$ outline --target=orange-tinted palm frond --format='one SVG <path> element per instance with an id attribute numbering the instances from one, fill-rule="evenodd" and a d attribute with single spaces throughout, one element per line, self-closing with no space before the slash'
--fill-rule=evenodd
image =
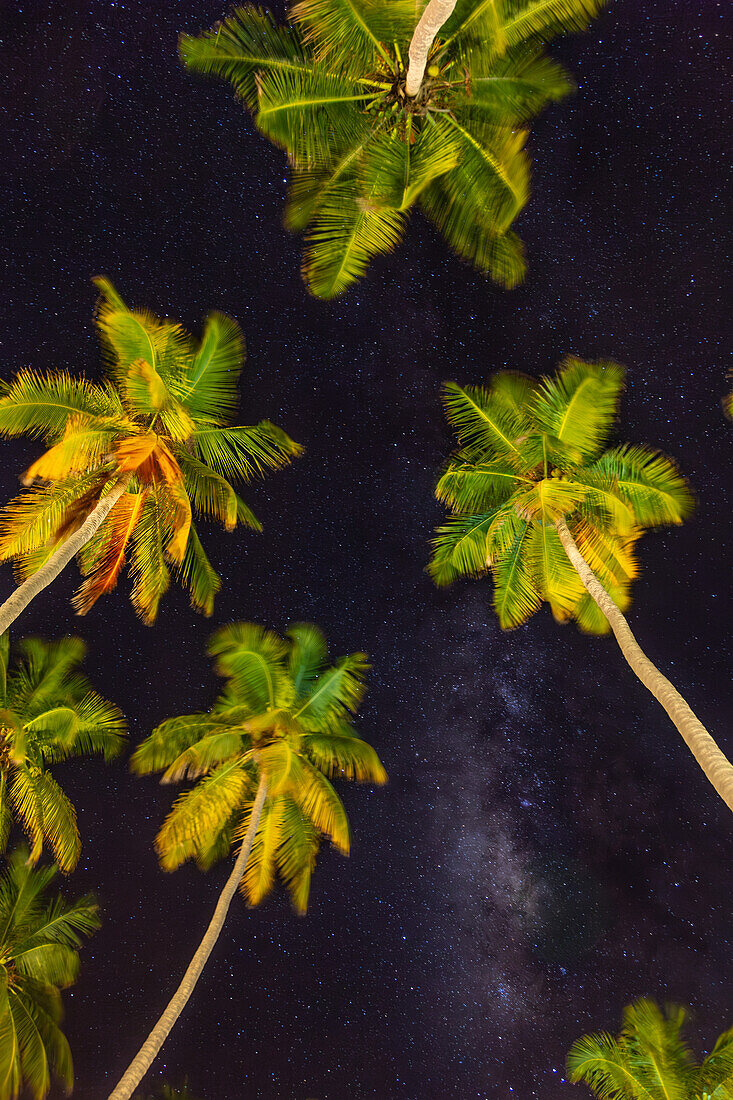
<path id="1" fill-rule="evenodd" d="M 147 485 L 161 483 L 175 484 L 182 481 L 182 472 L 174 456 L 163 439 L 153 432 L 148 432 L 120 441 L 115 448 L 119 471 L 134 471 L 140 482 Z"/>
<path id="2" fill-rule="evenodd" d="M 96 554 L 87 566 L 88 572 L 86 579 L 72 599 L 72 605 L 80 616 L 86 614 L 102 594 L 112 590 L 115 586 L 120 572 L 124 564 L 127 546 L 140 517 L 145 500 L 146 492 L 137 493 L 125 493 L 116 504 L 100 530 L 102 546 L 100 553 Z"/>
<path id="3" fill-rule="evenodd" d="M 122 386 L 122 390 L 126 401 L 134 411 L 148 414 L 152 411 L 159 411 L 165 404 L 168 394 L 165 384 L 156 370 L 144 359 L 138 359 L 131 363 Z"/>

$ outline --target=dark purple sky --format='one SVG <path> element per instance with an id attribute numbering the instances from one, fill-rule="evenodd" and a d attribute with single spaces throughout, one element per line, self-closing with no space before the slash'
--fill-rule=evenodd
<path id="1" fill-rule="evenodd" d="M 658 445 L 678 460 L 698 492 L 699 508 L 687 526 L 645 537 L 631 621 L 639 639 L 730 753 L 732 426 L 722 417 L 720 398 L 726 390 L 724 272 L 724 2 L 616 0 L 590 32 L 554 47 L 578 79 L 578 94 L 549 110 L 533 129 L 534 195 L 518 226 L 529 252 L 530 274 L 521 290 L 501 292 L 455 260 L 418 217 L 398 253 L 378 261 L 359 287 L 331 305 L 308 299 L 298 276 L 299 244 L 280 227 L 286 170 L 282 154 L 259 136 L 226 85 L 189 78 L 176 63 L 176 35 L 209 27 L 225 11 L 213 0 L 96 0 L 83 5 L 48 0 L 5 5 L 0 12 L 2 110 L 0 368 L 5 378 L 24 365 L 98 373 L 91 276 L 105 272 L 131 304 L 170 314 L 194 330 L 212 307 L 238 318 L 249 343 L 240 414 L 245 424 L 269 416 L 308 448 L 305 457 L 249 494 L 265 535 L 202 533 L 225 582 L 212 622 L 194 616 L 180 591 L 169 593 L 153 630 L 134 620 L 124 583 L 85 619 L 74 619 L 66 600 L 78 580 L 71 570 L 23 616 L 22 633 L 79 632 L 89 643 L 88 673 L 129 716 L 134 743 L 166 716 L 208 707 L 216 688 L 203 649 L 214 624 L 246 618 L 282 631 L 293 620 L 313 619 L 327 632 L 334 656 L 364 648 L 374 663 L 359 729 L 378 749 L 391 776 L 388 788 L 342 790 L 356 839 L 350 860 L 322 850 L 307 918 L 293 916 L 282 893 L 253 913 L 238 899 L 197 991 L 147 1079 L 149 1085 L 185 1077 L 201 1100 L 564 1100 L 584 1093 L 562 1082 L 564 1053 L 584 1030 L 616 1028 L 623 1005 L 642 994 L 692 1005 L 697 1051 L 733 1021 L 731 819 L 665 716 L 627 669 L 613 642 L 556 626 L 546 610 L 513 635 L 502 635 L 492 616 L 488 584 L 468 583 L 437 593 L 425 575 L 428 537 L 441 514 L 431 495 L 437 469 L 451 447 L 438 404 L 442 380 L 479 381 L 502 368 L 549 374 L 563 354 L 619 359 L 629 370 L 619 438 Z M 78 809 L 85 849 L 68 891 L 96 890 L 105 924 L 84 952 L 82 977 L 65 1001 L 80 1100 L 105 1098 L 173 991 L 208 920 L 227 870 L 159 872 L 151 843 L 174 793 L 116 766 L 79 762 L 57 771 Z M 36 446 L 2 443 L 2 497 L 9 499 Z"/>

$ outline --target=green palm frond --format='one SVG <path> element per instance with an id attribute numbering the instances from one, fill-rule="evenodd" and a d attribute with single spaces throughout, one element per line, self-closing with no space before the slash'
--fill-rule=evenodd
<path id="1" fill-rule="evenodd" d="M 216 659 L 216 669 L 219 675 L 230 678 L 243 703 L 258 711 L 288 703 L 292 694 L 292 687 L 283 663 L 288 650 L 283 640 L 276 634 L 252 623 L 237 623 L 222 627 L 210 638 L 208 653 Z"/>
<path id="2" fill-rule="evenodd" d="M 207 317 L 200 344 L 188 367 L 179 389 L 179 395 L 185 407 L 197 418 L 208 418 L 220 426 L 226 424 L 237 406 L 237 387 L 244 360 L 244 342 L 241 330 L 235 321 L 223 314 L 216 312 Z"/>
<path id="3" fill-rule="evenodd" d="M 148 311 L 139 309 L 131 310 L 126 306 L 109 280 L 102 276 L 92 280 L 100 293 L 97 309 L 96 323 L 105 349 L 109 374 L 113 379 L 125 386 L 132 364 L 143 361 L 158 375 L 166 389 L 172 378 L 180 377 L 192 355 L 192 340 L 177 323 L 161 321 Z M 152 405 L 150 412 L 160 411 Z"/>
<path id="4" fill-rule="evenodd" d="M 479 207 L 488 219 L 495 236 L 506 232 L 529 198 L 529 162 L 524 150 L 526 131 L 503 130 L 475 116 L 471 108 L 445 116 L 460 150 L 461 158 L 456 167 L 441 180 L 441 186 L 448 196 L 462 194 L 469 196 L 464 206 L 464 217 L 469 218 L 473 208 Z"/>
<path id="5" fill-rule="evenodd" d="M 213 568 L 201 544 L 194 526 L 192 525 L 189 535 L 184 558 L 179 570 L 182 583 L 188 588 L 192 607 L 206 616 L 212 616 L 215 597 L 221 587 L 221 579 Z"/>
<path id="6" fill-rule="evenodd" d="M 489 389 L 479 386 L 462 387 L 450 382 L 444 386 L 444 405 L 447 420 L 454 429 L 461 444 L 484 455 L 484 461 L 505 463 L 515 470 L 522 471 L 529 465 L 523 450 L 525 432 L 523 422 L 520 416 L 511 412 L 505 403 L 494 397 Z"/>
<path id="7" fill-rule="evenodd" d="M 391 0 L 389 5 L 378 4 L 370 0 L 299 0 L 291 7 L 291 18 L 303 31 L 304 37 L 320 61 L 345 68 L 353 68 L 356 59 L 369 69 L 380 57 L 389 63 L 389 57 L 382 43 L 398 39 L 406 46 L 416 23 L 414 3 L 409 0 Z"/>
<path id="8" fill-rule="evenodd" d="M 590 22 L 600 11 L 604 5 L 604 0 L 524 0 L 509 7 L 502 22 L 502 36 L 508 47 L 516 46 L 530 38 L 549 40 L 561 33 L 578 32 L 586 30 Z"/>
<path id="9" fill-rule="evenodd" d="M 661 453 L 640 445 L 625 445 L 607 451 L 591 466 L 584 471 L 586 480 L 592 484 L 602 485 L 609 482 L 620 499 L 628 505 L 640 527 L 651 527 L 669 524 L 680 524 L 690 515 L 694 507 L 694 497 L 687 483 L 673 462 Z"/>
<path id="10" fill-rule="evenodd" d="M 30 867 L 25 849 L 11 854 L 0 881 L 0 1054 L 0 1097 L 4 1100 L 16 1100 L 21 1091 L 37 1100 L 44 1100 L 55 1077 L 69 1092 L 73 1083 L 72 1061 L 68 1043 L 59 1026 L 62 1014 L 60 989 L 74 983 L 79 969 L 78 951 L 83 939 L 99 927 L 97 908 L 90 896 L 69 905 L 60 895 L 47 902 L 43 895 L 55 876 L 54 868 L 36 870 Z"/>
<path id="11" fill-rule="evenodd" d="M 563 67 L 544 54 L 535 43 L 514 50 L 486 66 L 486 75 L 481 75 L 482 65 L 474 66 L 471 78 L 471 98 L 463 109 L 496 124 L 505 124 L 509 116 L 519 125 L 540 112 L 548 102 L 561 100 L 573 90 L 573 85 Z"/>
<path id="12" fill-rule="evenodd" d="M 303 751 L 322 773 L 331 778 L 341 777 L 362 782 L 368 781 L 380 784 L 386 783 L 387 775 L 373 747 L 356 736 L 344 722 L 334 729 L 324 732 L 319 731 L 306 733 L 303 737 Z"/>
<path id="13" fill-rule="evenodd" d="M 276 144 L 284 148 L 293 164 L 302 167 L 327 161 L 333 132 L 338 131 L 341 140 L 354 141 L 365 136 L 367 125 L 362 114 L 353 110 L 354 104 L 363 107 L 374 97 L 375 92 L 347 78 L 319 70 L 305 71 L 273 70 L 259 77 L 257 121 L 258 129 Z"/>
<path id="14" fill-rule="evenodd" d="M 432 540 L 433 555 L 427 571 L 438 586 L 445 586 L 462 576 L 480 576 L 486 573 L 489 567 L 489 547 L 488 538 L 495 512 L 484 515 L 448 517 L 445 523 L 436 529 L 436 537 Z"/>
<path id="15" fill-rule="evenodd" d="M 328 776 L 384 783 L 387 775 L 374 749 L 356 736 L 346 720 L 363 696 L 366 659 L 360 652 L 340 659 L 329 667 L 326 643 L 321 631 L 311 623 L 296 623 L 283 638 L 253 623 L 232 623 L 216 631 L 208 648 L 227 684 L 208 714 L 186 715 L 163 722 L 134 752 L 131 767 L 138 773 L 163 771 L 162 781 L 197 780 L 196 785 L 176 801 L 155 841 L 162 867 L 170 871 L 189 858 L 206 868 L 228 853 L 232 844 L 244 838 L 252 821 L 255 790 L 263 783 L 266 797 L 241 887 L 250 905 L 259 904 L 270 891 L 279 872 L 297 911 L 304 913 L 320 838 L 325 835 L 345 855 L 349 849 L 349 829 L 344 807 Z"/>
<path id="16" fill-rule="evenodd" d="M 505 535 L 507 542 L 506 550 L 493 566 L 494 586 L 493 605 L 502 629 L 511 630 L 523 624 L 536 612 L 541 604 L 541 597 L 537 589 L 530 564 L 529 550 L 532 536 L 532 527 L 517 517 L 512 525 L 510 534 Z"/>
<path id="17" fill-rule="evenodd" d="M 263 421 L 256 425 L 223 428 L 215 427 L 199 427 L 193 438 L 192 443 L 199 459 L 228 480 L 247 482 L 263 475 L 266 471 L 279 469 L 289 464 L 292 459 L 302 453 L 302 448 L 283 431 L 268 421 Z"/>
<path id="18" fill-rule="evenodd" d="M 10 436 L 27 435 L 34 438 L 41 438 L 49 443 L 59 441 L 63 436 L 70 418 L 82 416 L 94 419 L 101 417 L 119 417 L 122 411 L 119 400 L 111 389 L 71 376 L 67 371 L 59 371 L 43 375 L 33 370 L 20 370 L 11 383 L 4 383 L 0 398 L 0 434 Z"/>
<path id="19" fill-rule="evenodd" d="M 307 911 L 311 879 L 320 843 L 320 834 L 313 824 L 292 799 L 284 798 L 283 803 L 281 833 L 281 841 L 275 853 L 278 870 L 287 889 L 296 912 L 302 915 Z"/>
<path id="20" fill-rule="evenodd" d="M 614 363 L 607 362 L 592 364 L 568 356 L 562 363 L 554 378 L 544 378 L 534 397 L 532 415 L 536 422 L 564 445 L 579 453 L 585 459 L 596 457 L 607 441 L 615 421 L 624 378 L 623 368 Z"/>
<path id="21" fill-rule="evenodd" d="M 627 1055 L 611 1035 L 602 1032 L 582 1037 L 573 1044 L 567 1058 L 567 1069 L 569 1080 L 573 1083 L 583 1082 L 589 1085 L 599 1100 L 625 1100 L 629 1097 L 640 1100 L 659 1100 L 639 1080 L 630 1063 Z"/>
<path id="22" fill-rule="evenodd" d="M 253 6 L 237 8 L 227 19 L 217 23 L 213 29 L 199 36 L 180 35 L 179 50 L 183 64 L 192 71 L 229 80 L 237 93 L 252 110 L 256 108 L 258 96 L 258 74 L 277 70 L 306 71 L 310 68 L 297 31 L 280 27 L 274 23 L 271 13 Z"/>
<path id="23" fill-rule="evenodd" d="M 372 205 L 368 197 L 359 197 L 349 188 L 342 186 L 331 190 L 320 204 L 307 232 L 303 266 L 303 273 L 309 290 L 318 297 L 331 298 L 339 294 L 364 274 L 369 262 L 374 256 L 392 251 L 400 240 L 405 229 L 405 217 L 401 211 Z"/>
<path id="24" fill-rule="evenodd" d="M 431 183 L 456 167 L 461 156 L 461 143 L 446 120 L 442 120 L 415 133 L 409 125 L 402 139 L 395 130 L 378 134 L 365 149 L 361 175 L 365 202 L 406 212 Z"/>
<path id="25" fill-rule="evenodd" d="M 451 462 L 445 473 L 440 477 L 436 489 L 436 496 L 439 501 L 450 506 L 456 514 L 473 514 L 483 511 L 488 511 L 505 502 L 519 487 L 522 483 L 530 484 L 506 464 L 501 462 L 477 464 L 459 461 Z"/>
<path id="26" fill-rule="evenodd" d="M 287 637 L 290 641 L 288 672 L 292 679 L 295 699 L 299 700 L 307 694 L 327 660 L 327 643 L 322 631 L 312 623 L 296 623 L 288 628 Z"/>
<path id="27" fill-rule="evenodd" d="M 252 790 L 251 778 L 239 759 L 235 758 L 219 766 L 199 781 L 197 785 L 176 800 L 169 815 L 159 830 L 155 843 L 161 865 L 165 871 L 173 871 L 189 858 L 195 858 L 199 848 L 209 843 L 229 822 L 233 814 Z"/>
<path id="28" fill-rule="evenodd" d="M 365 675 L 369 668 L 369 664 L 365 654 L 356 653 L 339 660 L 329 669 L 316 678 L 310 685 L 305 701 L 300 702 L 293 715 L 308 729 L 318 729 L 334 720 L 338 720 L 355 711 L 363 696 L 365 689 Z"/>

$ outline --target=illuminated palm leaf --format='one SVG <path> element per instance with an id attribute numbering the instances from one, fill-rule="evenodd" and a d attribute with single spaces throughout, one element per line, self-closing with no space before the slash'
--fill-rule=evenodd
<path id="1" fill-rule="evenodd" d="M 288 27 L 277 27 L 268 15 L 251 6 L 242 7 L 200 37 L 181 36 L 181 61 L 192 71 L 229 80 L 253 116 L 257 128 L 286 151 L 294 172 L 286 212 L 287 227 L 307 235 L 302 273 L 311 293 L 327 299 L 341 293 L 363 275 L 372 257 L 392 250 L 401 238 L 409 210 L 419 203 L 459 256 L 506 287 L 518 285 L 525 273 L 522 244 L 509 228 L 529 198 L 529 173 L 519 125 L 571 90 L 563 68 L 545 56 L 543 42 L 556 35 L 584 29 L 604 0 L 460 0 L 453 16 L 435 38 L 416 97 L 405 93 L 408 50 L 425 5 L 414 0 L 300 0 L 290 7 Z M 385 208 L 402 214 L 399 219 L 375 213 Z"/>
<path id="2" fill-rule="evenodd" d="M 80 639 L 68 638 L 52 643 L 32 638 L 21 641 L 15 648 L 15 661 L 9 665 L 5 649 L 2 663 L 6 673 L 3 714 L 0 720 L 0 839 L 4 848 L 13 818 L 21 825 L 32 843 L 31 860 L 35 863 L 40 857 L 44 843 L 50 846 L 61 869 L 69 872 L 77 864 L 80 850 L 80 839 L 73 806 L 47 770 L 47 765 L 77 756 L 98 753 L 110 760 L 122 750 L 125 722 L 119 710 L 95 692 L 79 668 L 86 650 Z"/>
<path id="3" fill-rule="evenodd" d="M 623 1028 L 616 1039 L 605 1031 L 584 1036 L 574 1043 L 568 1055 L 567 1066 L 570 1082 L 584 1082 L 600 1100 L 725 1100 L 733 1067 L 733 1031 L 724 1032 L 719 1038 L 712 1053 L 700 1064 L 696 1063 L 693 1053 L 682 1034 L 687 1016 L 685 1009 L 669 1004 L 663 1010 L 651 1000 L 642 999 L 624 1009 Z"/>
<path id="4" fill-rule="evenodd" d="M 555 525 L 565 520 L 580 551 L 600 581 L 623 611 L 630 604 L 630 585 L 638 570 L 633 548 L 645 527 L 681 522 L 690 512 L 694 500 L 685 480 L 669 459 L 644 447 L 627 445 L 602 451 L 614 424 L 623 384 L 623 369 L 613 363 L 592 364 L 568 357 L 554 377 L 537 381 L 509 372 L 496 375 L 487 386 L 445 385 L 445 412 L 461 447 L 437 482 L 436 495 L 451 511 L 436 535 L 429 571 L 437 584 L 448 584 L 462 576 L 480 576 L 491 570 L 495 584 L 494 605 L 502 628 L 511 629 L 525 622 L 546 600 L 558 621 L 574 618 L 585 632 L 606 633 L 608 621 L 590 597 L 561 544 Z"/>
<path id="5" fill-rule="evenodd" d="M 165 782 L 198 779 L 197 784 L 176 802 L 155 843 L 164 869 L 172 869 L 190 857 L 205 865 L 227 854 L 232 843 L 246 834 L 251 823 L 255 789 L 263 776 L 267 782 L 267 795 L 261 815 L 255 822 L 254 842 L 241 886 L 250 904 L 258 904 L 270 891 L 278 872 L 282 875 L 297 911 L 305 911 L 311 874 L 321 836 L 326 836 L 340 851 L 349 852 L 349 830 L 344 808 L 328 777 L 384 783 L 387 776 L 374 749 L 355 735 L 344 718 L 356 709 L 364 691 L 365 656 L 356 653 L 329 667 L 325 639 L 313 624 L 296 623 L 284 638 L 252 623 L 234 623 L 218 629 L 208 645 L 218 673 L 226 678 L 225 688 L 208 714 L 182 716 L 163 723 L 135 750 L 131 766 L 137 773 L 162 772 Z"/>
<path id="6" fill-rule="evenodd" d="M 237 385 L 244 357 L 243 337 L 235 322 L 219 313 L 208 316 L 199 345 L 176 323 L 158 319 L 144 310 L 130 310 L 107 278 L 94 280 L 101 293 L 97 319 L 111 381 L 99 387 L 61 373 L 43 376 L 25 370 L 1 390 L 0 401 L 0 434 L 42 436 L 51 447 L 26 471 L 27 490 L 0 511 L 0 560 L 13 559 L 20 582 L 27 582 L 62 551 L 69 537 L 97 514 L 101 524 L 77 553 L 85 580 L 72 602 L 78 613 L 85 614 L 101 595 L 113 590 L 127 560 L 131 563 L 133 605 L 146 623 L 153 623 L 171 578 L 170 566 L 189 589 L 193 607 L 209 615 L 221 583 L 204 552 L 193 525 L 194 512 L 219 522 L 230 532 L 238 524 L 260 531 L 259 522 L 235 490 L 234 482 L 248 482 L 286 466 L 302 449 L 268 420 L 252 426 L 229 425 L 237 402 Z M 102 522 L 103 498 L 115 493 L 115 503 Z"/>
<path id="7" fill-rule="evenodd" d="M 26 860 L 27 852 L 20 850 L 11 855 L 0 879 L 0 1100 L 17 1100 L 21 1091 L 35 1100 L 44 1100 L 55 1077 L 69 1092 L 73 1084 L 72 1058 L 68 1043 L 60 1027 L 62 1017 L 61 990 L 73 984 L 79 974 L 79 949 L 84 938 L 92 934 L 100 925 L 96 903 L 89 895 L 69 904 L 59 894 L 47 901 L 46 893 L 56 874 L 55 868 L 33 869 Z"/>

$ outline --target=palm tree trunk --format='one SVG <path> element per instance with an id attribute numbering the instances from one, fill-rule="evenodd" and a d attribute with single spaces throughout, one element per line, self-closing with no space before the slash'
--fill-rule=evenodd
<path id="1" fill-rule="evenodd" d="M 411 97 L 416 96 L 421 85 L 430 48 L 438 32 L 454 10 L 457 0 L 430 0 L 415 29 L 409 48 L 409 63 L 406 81 L 406 94 Z"/>
<path id="2" fill-rule="evenodd" d="M 247 831 L 244 837 L 232 872 L 223 888 L 210 923 L 192 959 L 176 992 L 138 1053 L 107 1100 L 128 1100 L 149 1068 L 190 997 L 222 929 L 231 901 L 242 878 L 252 847 L 267 792 L 266 778 L 263 773 L 260 779 Z"/>
<path id="3" fill-rule="evenodd" d="M 93 510 L 79 528 L 61 544 L 44 566 L 16 588 L 9 598 L 0 607 L 0 635 L 5 632 L 30 602 L 34 598 L 53 581 L 68 563 L 91 539 L 129 485 L 133 473 L 126 473 L 116 483 L 110 492 L 101 498 Z"/>
<path id="4" fill-rule="evenodd" d="M 560 519 L 555 525 L 565 552 L 578 573 L 585 587 L 608 621 L 626 660 L 639 679 L 663 707 L 668 714 L 708 779 L 728 807 L 733 811 L 733 767 L 684 699 L 642 651 L 621 611 L 599 581 L 581 554 L 565 522 Z"/>

